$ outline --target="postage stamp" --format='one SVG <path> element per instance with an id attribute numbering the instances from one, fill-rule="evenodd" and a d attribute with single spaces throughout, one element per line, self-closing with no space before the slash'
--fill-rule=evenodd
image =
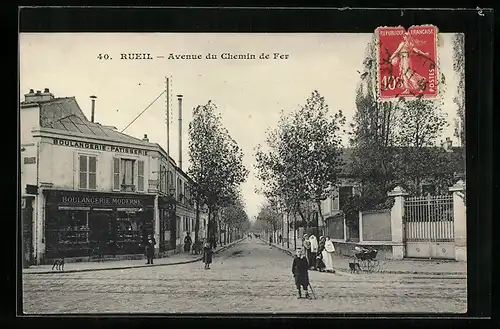
<path id="1" fill-rule="evenodd" d="M 438 67 L 437 42 L 438 28 L 432 25 L 423 25 L 421 26 L 412 26 L 407 30 L 403 27 L 381 27 L 377 28 L 376 33 L 378 40 L 378 89 L 379 99 L 384 100 L 392 99 L 402 97 L 413 97 L 438 98 Z"/>

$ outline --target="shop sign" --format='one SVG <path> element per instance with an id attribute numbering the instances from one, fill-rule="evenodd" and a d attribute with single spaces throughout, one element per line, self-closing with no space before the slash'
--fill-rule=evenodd
<path id="1" fill-rule="evenodd" d="M 85 149 L 103 151 L 122 153 L 132 154 L 139 155 L 148 155 L 147 150 L 125 147 L 117 146 L 108 144 L 98 143 L 85 142 L 69 140 L 64 139 L 54 138 L 53 143 L 54 145 L 71 147 Z"/>
<path id="2" fill-rule="evenodd" d="M 107 193 L 92 193 L 70 192 L 59 192 L 55 191 L 47 195 L 47 202 L 61 206 L 69 206 L 73 207 L 90 206 L 94 209 L 95 208 L 140 208 L 148 206 L 153 206 L 154 200 L 153 196 L 127 195 L 118 195 Z"/>

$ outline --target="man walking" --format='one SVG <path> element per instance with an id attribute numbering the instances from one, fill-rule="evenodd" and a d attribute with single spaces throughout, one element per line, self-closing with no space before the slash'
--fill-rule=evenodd
<path id="1" fill-rule="evenodd" d="M 147 259 L 147 264 L 153 264 L 154 254 L 155 250 L 154 247 L 156 243 L 155 239 L 151 236 L 153 235 L 148 235 L 148 239 L 146 243 L 145 249 L 147 249 L 145 251 Z"/>
<path id="2" fill-rule="evenodd" d="M 308 291 L 309 281 L 308 273 L 309 265 L 301 249 L 297 249 L 296 256 L 293 261 L 292 266 L 292 274 L 294 275 L 295 283 L 296 287 L 298 291 L 298 299 L 302 298 L 301 287 L 305 290 L 305 298 L 310 298 Z"/>

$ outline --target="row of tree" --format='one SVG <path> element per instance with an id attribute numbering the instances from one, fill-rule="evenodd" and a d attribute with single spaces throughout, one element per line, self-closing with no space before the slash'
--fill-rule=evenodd
<path id="1" fill-rule="evenodd" d="M 345 122 L 345 118 L 341 110 L 330 116 L 328 105 L 316 89 L 307 100 L 304 105 L 289 115 L 281 114 L 278 124 L 275 129 L 268 130 L 265 147 L 259 144 L 256 149 L 256 161 L 257 177 L 263 182 L 263 188 L 259 191 L 265 195 L 271 207 L 283 213 L 294 214 L 299 214 L 302 223 L 310 223 L 312 218 L 313 210 L 319 210 L 319 217 L 323 217 L 320 206 L 322 201 L 333 193 L 332 187 L 337 186 L 343 163 L 342 156 L 341 135 Z"/>
<path id="2" fill-rule="evenodd" d="M 240 187 L 248 175 L 248 170 L 243 163 L 243 152 L 223 125 L 221 116 L 213 102 L 209 101 L 207 104 L 198 106 L 194 109 L 193 118 L 189 125 L 189 150 L 190 166 L 187 172 L 195 182 L 191 192 L 196 202 L 195 242 L 199 240 L 200 212 L 202 208 L 208 208 L 208 239 L 215 237 L 216 232 L 236 228 L 241 229 L 250 224 L 244 209 L 244 204 L 240 192 Z"/>

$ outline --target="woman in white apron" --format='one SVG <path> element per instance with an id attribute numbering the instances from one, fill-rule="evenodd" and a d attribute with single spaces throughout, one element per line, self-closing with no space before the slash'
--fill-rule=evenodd
<path id="1" fill-rule="evenodd" d="M 333 255 L 335 251 L 334 245 L 332 241 L 331 241 L 329 237 L 326 237 L 325 246 L 325 247 L 322 253 L 323 259 L 323 261 L 325 265 L 325 271 L 328 272 L 334 273 L 335 272 L 333 268 Z"/>

